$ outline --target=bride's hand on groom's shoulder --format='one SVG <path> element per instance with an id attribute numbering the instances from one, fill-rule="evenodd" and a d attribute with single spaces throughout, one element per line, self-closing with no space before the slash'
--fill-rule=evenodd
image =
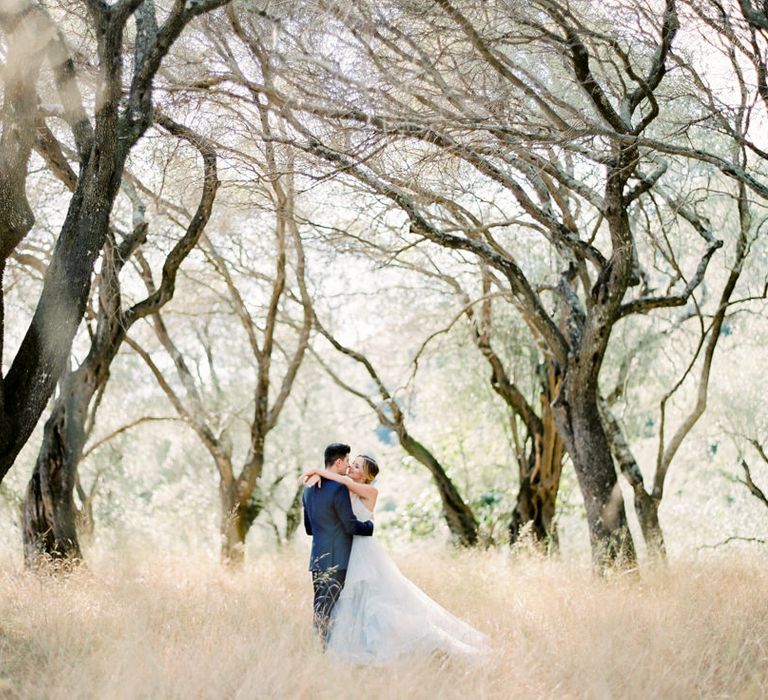
<path id="1" fill-rule="evenodd" d="M 300 476 L 298 480 L 299 484 L 303 484 L 310 487 L 320 483 L 321 479 L 318 474 L 319 470 L 313 467 L 308 469 Z"/>

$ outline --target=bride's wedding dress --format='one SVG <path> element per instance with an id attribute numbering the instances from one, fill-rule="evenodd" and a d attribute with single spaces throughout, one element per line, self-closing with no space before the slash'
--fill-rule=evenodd
<path id="1" fill-rule="evenodd" d="M 334 610 L 328 648 L 332 657 L 343 662 L 380 664 L 391 662 L 402 657 L 440 652 L 453 656 L 476 658 L 482 656 L 486 650 L 487 637 L 440 606 L 403 575 L 375 537 L 356 537 L 353 542 L 345 584 Z M 372 519 L 373 513 L 366 508 L 358 497 L 351 494 L 352 506 L 355 516 L 362 521 Z"/>

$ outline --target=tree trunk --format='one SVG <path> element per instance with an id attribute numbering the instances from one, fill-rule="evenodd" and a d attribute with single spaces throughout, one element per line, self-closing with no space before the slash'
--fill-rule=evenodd
<path id="1" fill-rule="evenodd" d="M 244 561 L 244 548 L 247 531 L 243 510 L 237 497 L 237 481 L 220 484 L 221 510 L 221 560 L 226 566 L 235 567 L 241 566 Z"/>
<path id="2" fill-rule="evenodd" d="M 253 493 L 247 494 L 239 494 L 238 480 L 230 485 L 221 484 L 220 490 L 222 511 L 221 530 L 221 560 L 226 566 L 237 567 L 244 563 L 244 549 L 247 536 L 253 524 L 263 508 L 263 504 Z"/>
<path id="3" fill-rule="evenodd" d="M 567 401 L 575 392 L 564 385 L 566 399 L 559 398 L 552 407 L 558 427 L 574 466 L 586 508 L 593 562 L 599 571 L 617 566 L 633 566 L 636 561 L 634 544 L 628 527 L 623 498 L 617 477 L 609 446 L 600 417 L 596 401 L 582 400 Z"/>
<path id="4" fill-rule="evenodd" d="M 55 401 L 45 426 L 43 438 L 32 477 L 27 488 L 24 509 L 23 542 L 26 566 L 35 567 L 40 559 L 83 559 L 78 539 L 77 527 L 81 514 L 74 505 L 74 491 L 77 481 L 77 472 L 87 437 L 86 428 L 89 406 L 95 394 L 107 382 L 109 366 L 120 345 L 111 335 L 98 333 L 91 350 L 81 366 L 75 371 L 66 373 L 60 383 L 60 394 Z"/>
<path id="5" fill-rule="evenodd" d="M 612 567 L 633 567 L 637 561 L 634 543 L 628 527 L 624 503 L 609 443 L 599 411 L 599 374 L 613 327 L 618 320 L 622 301 L 629 286 L 637 283 L 635 272 L 635 252 L 623 190 L 637 158 L 637 147 L 616 148 L 616 164 L 609 167 L 605 193 L 606 217 L 611 238 L 613 252 L 590 291 L 590 302 L 586 310 L 573 297 L 568 300 L 569 311 L 565 320 L 571 348 L 565 359 L 562 384 L 552 407 L 556 425 L 574 466 L 586 508 L 593 564 L 600 573 Z M 565 281 L 575 280 L 576 270 L 572 269 Z"/>
<path id="6" fill-rule="evenodd" d="M 95 260 L 103 247 L 108 229 L 109 215 L 117 190 L 112 182 L 104 182 L 106 176 L 88 164 L 82 177 L 84 194 L 79 191 L 74 194 L 45 279 L 43 291 L 29 329 L 5 379 L 6 401 L 24 407 L 11 413 L 8 428 L 14 435 L 0 451 L 0 478 L 9 470 L 19 452 L 28 439 L 48 401 L 58 380 L 65 370 L 73 338 L 83 316 L 90 290 L 90 282 Z M 114 170 L 122 173 L 122 158 Z M 73 262 L 68 256 L 76 258 Z"/>
<path id="7" fill-rule="evenodd" d="M 81 456 L 85 439 L 84 426 L 90 395 L 72 391 L 74 375 L 69 374 L 62 383 L 62 394 L 56 402 L 44 429 L 43 441 L 33 473 L 27 488 L 23 511 L 23 540 L 25 563 L 28 568 L 36 568 L 47 561 L 68 561 L 76 564 L 82 562 L 82 554 L 77 534 L 77 520 L 78 514 L 73 497 L 77 466 Z"/>
<path id="8" fill-rule="evenodd" d="M 660 524 L 658 512 L 660 504 L 660 500 L 653 497 L 642 488 L 634 490 L 634 504 L 635 510 L 646 546 L 648 555 L 650 559 L 660 562 L 666 561 L 667 555 L 663 532 Z"/>
<path id="9" fill-rule="evenodd" d="M 286 513 L 285 537 L 284 540 L 287 544 L 292 538 L 302 521 L 302 498 L 303 486 L 299 486 L 295 492 L 291 503 Z"/>
<path id="10" fill-rule="evenodd" d="M 263 499 L 258 492 L 257 485 L 262 472 L 264 461 L 264 454 L 260 451 L 252 454 L 238 478 L 222 479 L 220 483 L 221 511 L 221 534 L 222 538 L 221 559 L 224 564 L 231 567 L 237 567 L 243 564 L 245 543 L 248 533 L 264 506 Z M 263 440 L 259 443 L 263 448 Z"/>
<path id="11" fill-rule="evenodd" d="M 601 415 L 608 440 L 615 458 L 622 472 L 633 490 L 635 511 L 639 522 L 649 557 L 656 560 L 666 560 L 666 552 L 663 533 L 659 520 L 658 512 L 661 501 L 660 495 L 654 491 L 650 493 L 646 490 L 642 473 L 626 439 L 620 424 L 607 402 L 603 402 L 601 406 Z"/>
<path id="12" fill-rule="evenodd" d="M 148 16 L 154 17 L 154 3 L 143 3 L 141 12 L 147 16 L 136 19 L 144 24 L 142 44 L 149 38 L 151 49 L 135 57 L 134 71 L 127 96 L 123 79 L 123 30 L 128 17 L 134 14 L 129 2 L 119 8 L 96 2 L 91 9 L 96 33 L 99 37 L 99 68 L 102 79 L 97 90 L 93 127 L 81 104 L 65 105 L 77 122 L 73 131 L 80 158 L 79 174 L 61 231 L 57 238 L 32 320 L 4 379 L 0 400 L 0 481 L 5 476 L 32 433 L 66 367 L 74 337 L 82 320 L 89 296 L 94 265 L 108 238 L 110 214 L 119 189 L 127 157 L 132 147 L 145 132 L 152 120 L 152 81 L 170 47 L 193 18 L 225 4 L 227 0 L 208 0 L 171 13 L 160 30 L 155 29 L 154 37 L 147 37 Z M 0 225 L 0 244 L 11 252 L 16 244 L 3 230 L 9 223 L 4 220 Z M 26 166 L 26 158 L 21 158 L 10 171 Z M 70 91 L 69 98 L 79 103 L 79 96 Z M 3 138 L 14 130 L 3 128 Z"/>
<path id="13" fill-rule="evenodd" d="M 89 536 L 93 531 L 92 496 L 84 498 L 82 514 L 74 506 L 73 494 L 77 481 L 77 471 L 87 437 L 86 428 L 89 407 L 94 396 L 104 388 L 109 378 L 109 370 L 131 325 L 138 319 L 160 308 L 173 297 L 175 275 L 181 263 L 197 242 L 209 218 L 218 185 L 215 154 L 198 139 L 195 143 L 205 159 L 205 179 L 199 207 L 184 235 L 174 247 L 165 262 L 161 287 L 123 313 L 121 299 L 119 275 L 125 263 L 146 238 L 146 222 L 141 222 L 118 246 L 111 235 L 107 235 L 100 274 L 98 322 L 88 355 L 76 371 L 67 373 L 60 383 L 61 392 L 54 404 L 46 429 L 33 476 L 28 488 L 25 509 L 24 547 L 26 564 L 31 565 L 41 556 L 59 558 L 63 556 L 81 558 L 76 529 L 77 521 L 86 526 Z M 181 138 L 192 139 L 187 131 L 167 119 L 162 119 L 165 129 Z M 60 541 L 57 532 L 63 532 L 67 541 Z"/>
<path id="14" fill-rule="evenodd" d="M 541 432 L 533 435 L 533 445 L 527 461 L 520 462 L 520 485 L 516 503 L 509 526 L 510 544 L 517 542 L 523 531 L 529 532 L 537 543 L 542 545 L 548 552 L 557 551 L 559 544 L 554 520 L 564 454 L 564 444 L 557 431 L 551 408 L 551 400 L 559 389 L 560 384 L 552 362 L 547 362 L 547 377 L 544 389 L 540 396 L 541 406 Z"/>
<path id="15" fill-rule="evenodd" d="M 510 544 L 517 542 L 523 532 L 529 532 L 536 542 L 544 546 L 547 551 L 557 551 L 559 544 L 556 526 L 554 522 L 564 449 L 560 437 L 555 434 L 546 436 L 544 441 L 537 439 L 527 461 L 520 470 L 520 484 L 516 503 L 509 528 Z"/>

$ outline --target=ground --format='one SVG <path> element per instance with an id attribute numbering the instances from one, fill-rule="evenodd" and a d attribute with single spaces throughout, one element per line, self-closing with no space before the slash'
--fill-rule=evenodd
<path id="1" fill-rule="evenodd" d="M 432 551 L 421 550 L 395 557 L 402 570 L 440 603 L 489 635 L 494 652 L 482 666 L 441 659 L 414 659 L 383 669 L 331 667 L 312 639 L 310 628 L 311 587 L 302 551 L 251 557 L 240 573 L 222 571 L 215 559 L 132 551 L 93 554 L 87 570 L 58 580 L 23 573 L 18 559 L 8 558 L 0 568 L 0 692 L 2 698 L 445 698 L 764 698 L 768 694 L 768 556 L 730 557 L 715 552 L 707 560 L 675 561 L 667 568 L 644 567 L 638 572 L 598 579 L 585 564 L 543 560 L 529 553 Z"/>

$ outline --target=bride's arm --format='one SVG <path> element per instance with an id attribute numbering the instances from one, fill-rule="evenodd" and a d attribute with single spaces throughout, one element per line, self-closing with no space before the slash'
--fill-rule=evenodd
<path id="1" fill-rule="evenodd" d="M 346 486 L 349 490 L 362 498 L 362 499 L 375 501 L 378 494 L 377 488 L 369 484 L 364 484 L 356 481 L 345 475 L 340 475 L 330 470 L 313 468 L 309 470 L 305 475 L 316 475 L 326 479 L 333 480 Z"/>
<path id="2" fill-rule="evenodd" d="M 297 486 L 303 485 L 307 487 L 311 487 L 314 486 L 320 482 L 320 477 L 313 472 L 307 472 L 299 476 L 297 480 Z"/>

